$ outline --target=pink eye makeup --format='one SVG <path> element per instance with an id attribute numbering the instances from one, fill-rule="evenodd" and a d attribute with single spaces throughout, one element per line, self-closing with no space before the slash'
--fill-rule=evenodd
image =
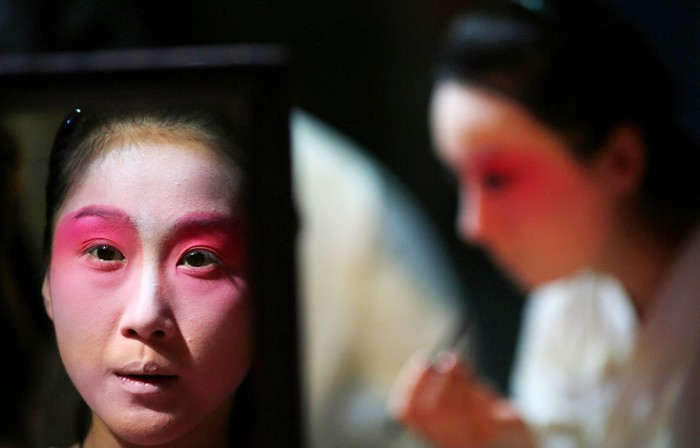
<path id="1" fill-rule="evenodd" d="M 192 277 L 204 279 L 216 279 L 226 275 L 234 275 L 238 273 L 222 262 L 220 258 L 209 249 L 193 249 L 188 251 L 177 260 L 177 268 L 179 272 L 184 273 Z"/>
<path id="2" fill-rule="evenodd" d="M 517 172 L 511 168 L 500 163 L 495 163 L 492 161 L 487 161 L 483 163 L 478 163 L 466 169 L 463 175 L 468 183 L 471 187 L 478 187 L 485 192 L 493 194 L 501 193 L 505 191 L 514 184 L 517 178 Z"/>
<path id="3" fill-rule="evenodd" d="M 182 217 L 165 231 L 166 237 L 161 243 L 167 254 L 163 260 L 165 269 L 175 268 L 176 272 L 189 277 L 205 280 L 237 277 L 244 273 L 246 254 L 242 224 L 227 214 L 208 212 L 195 212 Z M 116 208 L 97 206 L 89 206 L 72 213 L 61 219 L 56 228 L 52 257 L 55 261 L 71 263 L 83 272 L 87 269 L 97 272 L 114 272 L 126 267 L 142 249 L 142 242 L 136 225 L 127 214 Z"/>
<path id="4" fill-rule="evenodd" d="M 91 246 L 85 253 L 101 261 L 106 262 L 111 262 L 124 261 L 125 259 L 124 255 L 117 249 L 112 246 L 104 244 L 102 244 L 95 246 Z"/>
<path id="5" fill-rule="evenodd" d="M 493 193 L 499 193 L 504 192 L 522 184 L 527 178 L 529 173 L 533 171 L 534 167 L 531 162 L 523 158 L 518 151 L 514 151 L 494 149 L 490 151 L 485 151 L 486 155 L 475 161 L 471 176 L 487 191 Z"/>
<path id="6" fill-rule="evenodd" d="M 205 249 L 195 249 L 190 251 L 178 260 L 178 265 L 182 265 L 190 267 L 203 267 L 208 266 L 214 264 L 221 264 L 221 262 L 217 256 Z"/>
<path id="7" fill-rule="evenodd" d="M 244 238 L 242 226 L 230 216 L 217 213 L 202 212 L 188 215 L 178 221 L 172 237 L 173 251 L 178 257 L 176 263 L 179 272 L 196 277 L 205 278 L 213 278 L 220 275 L 241 275 L 246 254 L 243 242 Z"/>
<path id="8" fill-rule="evenodd" d="M 490 169 L 481 174 L 481 182 L 484 187 L 485 188 L 493 192 L 502 191 L 512 185 L 515 178 L 514 174 L 506 170 L 494 169 Z"/>
<path id="9" fill-rule="evenodd" d="M 126 263 L 127 259 L 124 253 L 131 250 L 138 241 L 136 228 L 127 215 L 119 210 L 111 207 L 90 206 L 81 209 L 62 218 L 56 226 L 55 236 L 52 251 L 52 259 L 59 261 L 83 261 L 89 266 L 104 270 L 112 270 L 117 269 Z"/>
<path id="10" fill-rule="evenodd" d="M 126 263 L 126 259 L 122 252 L 118 249 L 111 245 L 99 243 L 91 246 L 85 251 L 85 259 L 91 266 L 99 270 L 108 272 L 122 268 Z"/>

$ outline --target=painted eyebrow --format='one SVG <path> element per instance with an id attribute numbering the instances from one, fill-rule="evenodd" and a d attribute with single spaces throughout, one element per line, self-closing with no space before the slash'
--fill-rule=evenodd
<path id="1" fill-rule="evenodd" d="M 184 229 L 198 228 L 207 229 L 211 228 L 232 229 L 237 228 L 237 221 L 233 216 L 216 212 L 194 212 L 183 217 L 177 220 L 172 231 L 175 233 Z"/>
<path id="2" fill-rule="evenodd" d="M 86 206 L 74 213 L 72 218 L 74 221 L 86 217 L 98 217 L 106 220 L 127 222 L 133 225 L 131 218 L 124 212 L 116 208 L 103 206 Z"/>
<path id="3" fill-rule="evenodd" d="M 235 230 L 239 228 L 238 221 L 234 216 L 217 212 L 194 212 L 178 219 L 165 238 L 169 245 L 173 245 L 182 240 L 191 237 L 198 238 L 207 235 L 214 236 L 217 238 L 224 237 L 226 241 L 237 241 L 242 236 Z"/>

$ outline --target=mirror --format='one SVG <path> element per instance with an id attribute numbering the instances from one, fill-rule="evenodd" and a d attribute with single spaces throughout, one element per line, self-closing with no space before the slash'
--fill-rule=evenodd
<path id="1" fill-rule="evenodd" d="M 249 228 L 250 288 L 254 312 L 253 327 L 254 354 L 251 368 L 248 419 L 253 446 L 302 446 L 299 374 L 295 252 L 296 217 L 292 201 L 289 144 L 289 107 L 287 101 L 287 57 L 284 47 L 240 45 L 236 46 L 150 49 L 73 54 L 17 55 L 4 57 L 0 64 L 0 123 L 7 152 L 18 155 L 18 164 L 8 158 L 2 169 L 19 169 L 7 189 L 18 201 L 5 218 L 8 250 L 4 251 L 3 278 L 17 279 L 16 271 L 26 273 L 27 295 L 16 283 L 2 304 L 17 323 L 26 318 L 36 323 L 37 330 L 22 336 L 22 324 L 10 338 L 16 337 L 26 348 L 7 350 L 10 355 L 34 357 L 38 379 L 20 372 L 33 361 L 17 362 L 18 376 L 27 379 L 17 391 L 27 390 L 21 424 L 38 438 L 30 442 L 45 446 L 72 444 L 83 428 L 68 397 L 74 394 L 55 354 L 45 355 L 42 336 L 52 334 L 49 322 L 44 320 L 39 291 L 44 274 L 42 248 L 44 220 L 44 199 L 49 153 L 57 131 L 71 111 L 80 108 L 85 116 L 97 116 L 116 111 L 122 112 L 171 110 L 204 112 L 217 117 L 236 135 L 236 148 L 240 149 L 246 187 L 244 206 Z M 14 266 L 10 242 L 18 243 L 12 232 L 22 233 L 22 252 L 37 268 Z M 50 423 L 39 430 L 34 425 L 41 420 Z M 50 336 L 47 345 L 56 345 Z"/>

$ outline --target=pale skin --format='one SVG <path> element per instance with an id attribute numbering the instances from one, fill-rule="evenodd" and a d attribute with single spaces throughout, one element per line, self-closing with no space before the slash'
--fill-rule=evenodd
<path id="1" fill-rule="evenodd" d="M 113 148 L 90 165 L 57 214 L 50 268 L 43 287 L 47 313 L 54 322 L 60 353 L 68 374 L 92 411 L 92 423 L 83 445 L 87 448 L 106 447 L 165 447 L 226 446 L 229 413 L 236 390 L 250 366 L 250 305 L 246 291 L 244 229 L 229 163 L 211 149 L 196 141 L 171 141 L 159 135 L 141 144 Z"/>
<path id="2" fill-rule="evenodd" d="M 634 125 L 620 124 L 612 131 L 598 154 L 588 160 L 577 158 L 567 146 L 566 138 L 537 119 L 518 103 L 490 91 L 449 81 L 436 85 L 431 108 L 431 124 L 437 156 L 454 175 L 460 187 L 458 231 L 466 242 L 483 247 L 500 267 L 526 290 L 552 280 L 570 275 L 583 267 L 593 267 L 616 276 L 625 286 L 642 320 L 647 315 L 655 290 L 669 267 L 682 236 L 662 228 L 645 207 L 638 194 L 646 162 L 643 141 Z M 415 433 L 441 448 L 520 447 L 535 446 L 534 438 L 514 409 L 453 354 L 443 354 L 437 364 L 426 358 L 413 360 L 406 365 L 398 378 L 390 405 L 393 415 Z"/>

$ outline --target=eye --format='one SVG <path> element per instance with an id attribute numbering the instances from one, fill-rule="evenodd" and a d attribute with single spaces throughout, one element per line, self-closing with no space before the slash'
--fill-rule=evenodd
<path id="1" fill-rule="evenodd" d="M 120 251 L 114 247 L 110 245 L 96 245 L 98 246 L 93 246 L 86 251 L 85 253 L 101 261 L 105 262 L 109 262 L 124 261 L 125 259 L 124 255 Z"/>
<path id="2" fill-rule="evenodd" d="M 184 265 L 190 267 L 205 267 L 213 264 L 220 265 L 221 263 L 218 257 L 209 251 L 200 249 L 197 249 L 186 252 L 178 261 L 178 265 Z"/>
<path id="3" fill-rule="evenodd" d="M 484 187 L 488 189 L 493 191 L 497 191 L 502 190 L 509 186 L 512 182 L 512 176 L 502 173 L 493 172 L 491 173 L 486 173 L 482 180 Z"/>

